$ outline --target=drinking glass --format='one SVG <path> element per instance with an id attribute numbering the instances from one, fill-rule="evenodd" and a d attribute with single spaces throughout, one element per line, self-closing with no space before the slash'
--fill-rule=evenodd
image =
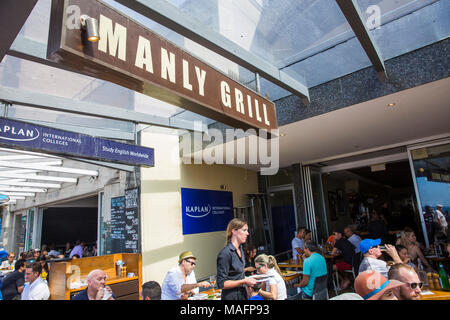
<path id="1" fill-rule="evenodd" d="M 213 290 L 213 294 L 215 293 L 216 281 L 216 277 L 215 275 L 211 275 L 209 279 Z"/>

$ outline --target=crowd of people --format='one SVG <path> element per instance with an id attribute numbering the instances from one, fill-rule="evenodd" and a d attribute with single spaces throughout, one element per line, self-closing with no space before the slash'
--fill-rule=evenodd
<path id="1" fill-rule="evenodd" d="M 318 244 L 311 240 L 311 231 L 300 226 L 292 242 L 292 259 L 302 264 L 302 276 L 300 281 L 292 285 L 291 289 L 296 289 L 295 295 L 290 295 L 275 256 L 259 253 L 256 247 L 247 243 L 249 233 L 248 222 L 237 217 L 229 222 L 226 232 L 226 242 L 224 248 L 218 253 L 216 275 L 208 281 L 197 281 L 194 269 L 197 264 L 197 257 L 190 251 L 183 252 L 179 255 L 178 264 L 168 271 L 161 285 L 155 281 L 145 282 L 141 289 L 141 298 L 145 300 L 186 300 L 199 293 L 200 288 L 206 289 L 216 285 L 221 290 L 221 300 L 313 300 L 318 279 L 332 277 L 341 290 L 352 287 L 354 292 L 337 295 L 333 300 L 348 299 L 371 300 L 412 300 L 420 298 L 423 281 L 417 274 L 421 263 L 427 271 L 434 271 L 432 265 L 428 262 L 423 253 L 424 246 L 418 242 L 413 231 L 406 227 L 393 245 L 380 238 L 370 238 L 362 239 L 356 232 L 353 226 L 347 226 L 342 232 L 337 230 L 332 233 L 325 246 Z M 48 259 L 79 258 L 86 256 L 86 247 L 82 241 L 77 241 L 72 249 L 68 243 L 64 252 L 56 250 L 51 246 L 42 250 L 36 249 L 22 254 L 16 262 L 14 253 L 10 253 L 1 268 L 11 268 L 14 264 L 14 271 L 8 274 L 2 281 L 1 292 L 4 300 L 48 300 L 50 295 L 48 284 Z M 106 273 L 102 270 L 97 269 L 90 272 L 87 278 L 87 287 L 75 296 L 72 300 L 115 300 L 116 298 L 110 287 L 106 285 Z M 450 254 L 450 242 L 446 247 Z M 333 278 L 333 274 L 338 275 L 337 280 Z"/>
<path id="2" fill-rule="evenodd" d="M 17 259 L 14 252 L 9 252 L 6 260 L 1 263 L 0 269 L 9 272 L 2 278 L 0 291 L 2 300 L 45 300 L 49 299 L 50 295 L 48 284 L 51 264 L 48 262 L 80 258 L 90 256 L 97 255 L 96 246 L 93 246 L 91 250 L 82 241 L 77 240 L 72 247 L 71 242 L 67 242 L 65 248 L 60 250 L 56 249 L 54 244 L 48 246 L 44 244 L 41 248 L 32 249 L 21 253 Z"/>

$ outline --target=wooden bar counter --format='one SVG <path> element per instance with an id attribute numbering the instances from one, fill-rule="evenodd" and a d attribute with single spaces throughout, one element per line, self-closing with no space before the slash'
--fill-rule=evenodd
<path id="1" fill-rule="evenodd" d="M 86 288 L 86 285 L 75 289 L 70 289 L 70 284 L 74 282 L 81 282 L 86 280 L 89 273 L 95 269 L 101 269 L 107 274 L 106 285 L 110 286 L 117 300 L 139 300 L 142 283 L 142 259 L 141 254 L 125 253 L 120 253 L 108 255 L 82 258 L 65 261 L 50 261 L 49 285 L 50 293 L 50 300 L 70 300 L 75 295 Z M 127 269 L 127 273 L 133 273 L 134 277 L 120 276 L 116 275 L 115 262 L 121 259 L 126 265 Z"/>

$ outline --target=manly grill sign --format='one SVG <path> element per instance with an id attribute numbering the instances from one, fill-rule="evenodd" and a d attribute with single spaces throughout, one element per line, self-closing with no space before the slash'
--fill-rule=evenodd
<path id="1" fill-rule="evenodd" d="M 247 129 L 251 128 L 267 130 L 278 129 L 274 103 L 226 76 L 140 24 L 123 15 L 102 1 L 96 0 L 53 0 L 47 55 L 50 60 L 63 64 L 84 74 L 109 81 L 229 125 L 236 128 Z M 82 14 L 98 20 L 100 40 L 96 42 L 89 42 L 84 30 L 80 28 L 79 19 Z"/>

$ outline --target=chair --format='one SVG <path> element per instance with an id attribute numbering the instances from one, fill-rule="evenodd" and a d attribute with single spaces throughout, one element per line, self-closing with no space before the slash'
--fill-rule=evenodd
<path id="1" fill-rule="evenodd" d="M 325 275 L 315 278 L 313 291 L 313 295 L 312 300 L 327 300 L 329 299 L 328 290 L 328 274 L 325 274 Z"/>
<path id="2" fill-rule="evenodd" d="M 359 273 L 359 268 L 361 263 L 363 259 L 363 254 L 360 252 L 357 253 L 356 252 L 353 258 L 352 264 L 353 270 L 353 274 L 355 280 Z"/>
<path id="3" fill-rule="evenodd" d="M 359 253 L 355 253 L 352 258 L 352 269 L 350 270 L 345 270 L 342 272 L 351 273 L 352 273 L 353 279 L 354 280 L 355 280 L 359 272 L 359 267 L 361 263 L 362 259 L 362 255 L 359 251 Z M 335 279 L 333 276 L 333 281 L 334 289 L 337 296 L 339 294 L 338 293 L 341 289 L 340 290 L 338 271 L 336 268 L 335 277 Z"/>
<path id="4" fill-rule="evenodd" d="M 288 298 L 287 296 L 286 300 L 301 300 L 301 293 L 297 293 L 297 289 L 295 288 L 288 288 L 287 290 Z"/>

